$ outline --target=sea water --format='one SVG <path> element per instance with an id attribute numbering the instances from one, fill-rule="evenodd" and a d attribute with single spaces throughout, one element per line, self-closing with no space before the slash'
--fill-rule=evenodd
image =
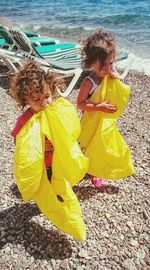
<path id="1" fill-rule="evenodd" d="M 13 22 L 23 30 L 32 30 L 42 34 L 58 38 L 62 41 L 73 42 L 73 41 L 77 42 L 98 28 L 103 28 L 114 33 L 118 41 L 118 46 L 120 50 L 124 50 L 129 52 L 133 68 L 134 69 L 138 70 L 150 75 L 150 0 L 92 0 L 45 0 L 1 0 L 0 7 L 0 17 L 6 17 Z M 122 61 L 121 66 L 126 65 L 126 61 Z"/>

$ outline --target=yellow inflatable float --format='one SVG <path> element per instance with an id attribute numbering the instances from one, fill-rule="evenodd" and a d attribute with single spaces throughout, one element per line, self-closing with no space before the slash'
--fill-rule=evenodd
<path id="1" fill-rule="evenodd" d="M 59 98 L 56 102 L 42 111 L 35 114 L 31 117 L 17 135 L 16 140 L 16 145 L 14 157 L 14 171 L 16 182 L 24 200 L 26 202 L 33 199 L 44 215 L 56 225 L 56 227 L 64 232 L 69 234 L 80 240 L 85 240 L 85 225 L 83 221 L 80 206 L 77 198 L 71 187 L 80 181 L 84 176 L 87 170 L 88 164 L 87 158 L 85 158 L 80 149 L 77 142 L 80 132 L 80 125 L 75 108 L 72 104 L 63 98 Z M 52 175 L 51 182 L 48 180 L 46 171 L 44 158 L 45 142 L 45 136 L 51 141 L 54 147 L 54 150 L 52 166 Z"/>
<path id="2" fill-rule="evenodd" d="M 85 111 L 81 120 L 81 134 L 79 138 L 82 147 L 84 147 L 84 152 L 85 156 L 89 158 L 89 164 L 88 173 L 94 176 L 106 178 L 115 180 L 127 177 L 134 173 L 134 168 L 132 163 L 130 150 L 127 144 L 126 144 L 116 126 L 117 119 L 118 119 L 124 110 L 127 103 L 130 92 L 130 87 L 124 84 L 118 79 L 110 79 L 109 76 L 105 76 L 101 84 L 95 91 L 92 96 L 89 100 L 89 102 L 96 104 L 100 103 L 105 100 L 110 100 L 113 104 L 117 105 L 118 110 L 114 114 L 101 112 L 99 111 L 95 112 L 91 112 Z"/>

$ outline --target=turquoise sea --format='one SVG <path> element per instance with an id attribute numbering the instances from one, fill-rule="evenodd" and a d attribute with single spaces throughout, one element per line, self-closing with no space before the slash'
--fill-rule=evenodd
<path id="1" fill-rule="evenodd" d="M 6 17 L 10 20 L 15 23 L 15 26 L 19 27 L 23 30 L 32 30 L 42 34 L 58 38 L 62 41 L 78 41 L 96 29 L 101 27 L 107 30 L 114 32 L 118 41 L 118 47 L 127 50 L 138 58 L 145 59 L 147 64 L 147 59 L 150 59 L 150 1 L 148 0 L 105 0 L 83 0 L 85 1 L 77 0 L 76 1 L 70 0 L 27 0 L 1 0 L 0 7 L 0 17 Z"/>

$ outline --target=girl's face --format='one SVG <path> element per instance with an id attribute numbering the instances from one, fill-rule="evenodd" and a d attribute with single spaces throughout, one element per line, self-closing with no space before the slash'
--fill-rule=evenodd
<path id="1" fill-rule="evenodd" d="M 112 71 L 114 58 L 114 54 L 110 54 L 107 58 L 104 65 L 102 66 L 100 61 L 98 59 L 92 66 L 92 68 L 98 76 L 103 77 L 106 75 L 110 74 Z"/>
<path id="2" fill-rule="evenodd" d="M 38 112 L 42 110 L 52 103 L 50 87 L 49 88 L 49 84 L 45 83 L 43 86 L 43 92 L 41 93 L 42 92 L 37 92 L 33 93 L 31 97 L 27 99 L 27 104 L 30 105 L 30 109 L 34 112 Z"/>

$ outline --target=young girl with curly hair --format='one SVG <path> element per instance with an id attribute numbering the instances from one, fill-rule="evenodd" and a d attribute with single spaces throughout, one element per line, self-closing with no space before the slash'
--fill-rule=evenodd
<path id="1" fill-rule="evenodd" d="M 11 88 L 11 94 L 17 103 L 22 109 L 23 113 L 18 119 L 16 125 L 11 134 L 14 138 L 14 141 L 16 141 L 16 137 L 19 132 L 28 120 L 36 113 L 43 110 L 43 109 L 52 104 L 52 100 L 55 94 L 55 87 L 56 79 L 54 73 L 46 73 L 38 64 L 31 61 L 26 64 L 21 71 L 16 73 L 12 81 Z M 53 151 L 53 146 L 51 142 L 45 137 L 45 163 L 49 180 L 50 180 L 51 176 L 51 170 Z"/>
<path id="2" fill-rule="evenodd" d="M 82 179 L 87 171 L 88 161 L 84 156 L 77 142 L 80 132 L 80 123 L 74 106 L 68 101 L 60 97 L 55 100 L 56 80 L 55 74 L 51 72 L 45 72 L 40 65 L 32 61 L 27 63 L 17 72 L 13 78 L 11 86 L 11 95 L 23 110 L 23 114 L 18 119 L 15 128 L 11 131 L 16 143 L 14 157 L 14 172 L 17 185 L 24 200 L 28 201 L 32 198 L 48 219 L 49 219 L 61 230 L 81 240 L 85 239 L 85 225 L 83 221 L 80 206 L 76 196 L 71 188 Z"/>

